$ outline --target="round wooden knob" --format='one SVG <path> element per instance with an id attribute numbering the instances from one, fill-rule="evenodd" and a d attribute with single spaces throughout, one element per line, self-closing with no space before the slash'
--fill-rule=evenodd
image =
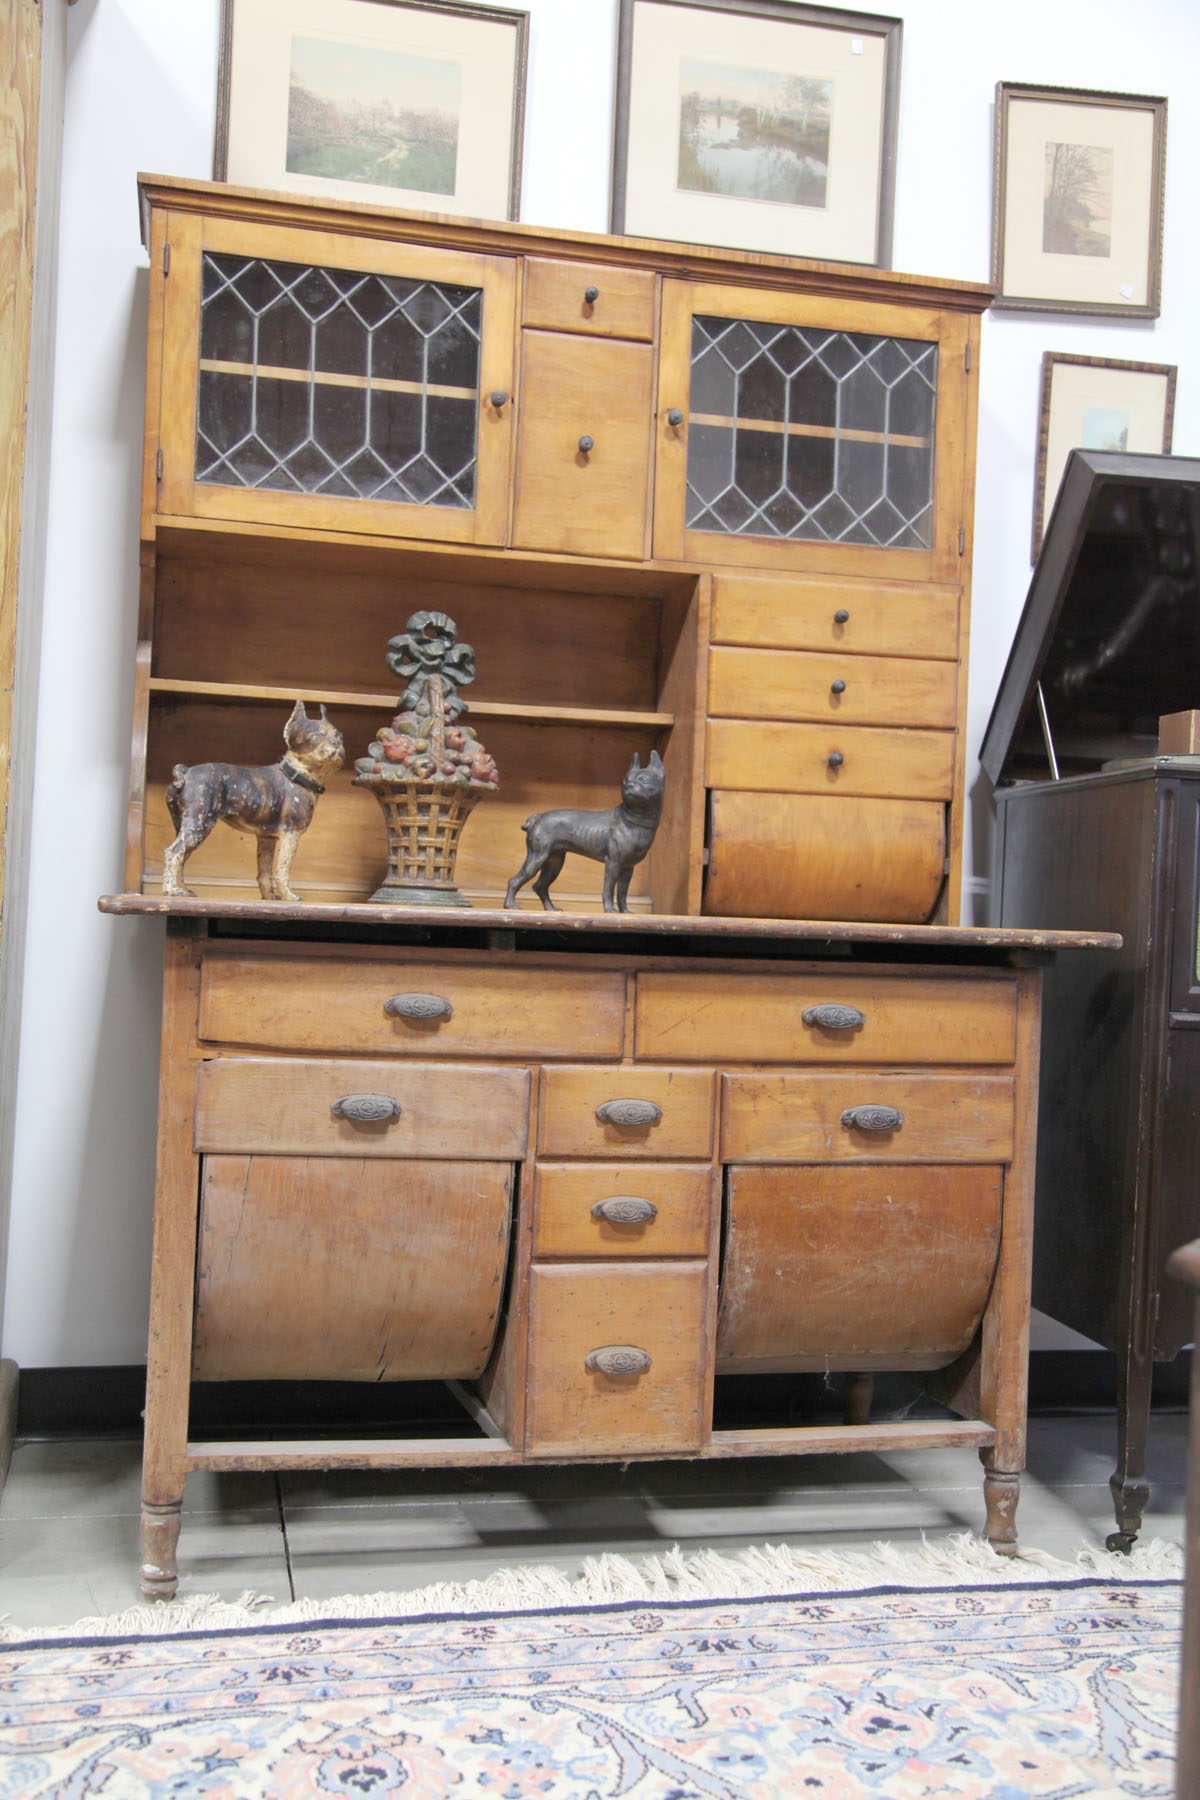
<path id="1" fill-rule="evenodd" d="M 667 422 L 671 427 L 676 428 L 683 423 L 684 415 L 681 409 L 676 408 L 672 408 L 668 411 L 667 418 Z"/>
<path id="2" fill-rule="evenodd" d="M 510 397 L 507 391 L 497 389 L 492 391 L 489 397 L 491 405 L 497 409 L 501 409 L 508 401 Z"/>
<path id="3" fill-rule="evenodd" d="M 585 288 L 584 299 L 586 304 L 590 306 L 594 304 L 599 297 L 600 290 L 594 285 L 589 285 Z"/>
<path id="4" fill-rule="evenodd" d="M 838 695 L 842 694 L 845 690 L 846 686 L 844 679 L 838 678 L 831 683 L 831 693 Z"/>
<path id="5" fill-rule="evenodd" d="M 578 447 L 581 453 L 586 454 L 590 453 L 594 448 L 594 440 L 590 435 L 584 434 L 578 439 Z"/>
<path id="6" fill-rule="evenodd" d="M 828 755 L 826 759 L 827 765 L 831 770 L 838 770 L 843 764 L 845 759 L 843 753 L 838 750 L 833 750 Z"/>
<path id="7" fill-rule="evenodd" d="M 845 624 L 849 619 L 850 615 L 848 610 L 844 608 L 840 608 L 833 614 L 833 620 L 835 624 Z"/>

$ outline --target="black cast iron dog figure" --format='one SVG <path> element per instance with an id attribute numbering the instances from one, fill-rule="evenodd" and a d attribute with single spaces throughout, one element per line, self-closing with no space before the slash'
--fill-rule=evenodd
<path id="1" fill-rule="evenodd" d="M 534 889 L 546 910 L 556 910 L 548 891 L 560 872 L 569 851 L 604 863 L 603 910 L 627 912 L 627 894 L 633 869 L 648 854 L 660 820 L 665 776 L 662 761 L 655 749 L 643 770 L 636 752 L 623 779 L 620 805 L 603 811 L 560 809 L 531 815 L 524 825 L 528 851 L 521 867 L 506 886 L 505 908 L 514 907 L 519 890 L 535 876 Z"/>
<path id="2" fill-rule="evenodd" d="M 308 717 L 302 702 L 298 700 L 284 730 L 285 754 L 275 765 L 251 768 L 219 762 L 174 766 L 165 798 L 177 835 L 163 853 L 162 892 L 167 895 L 187 896 L 182 880 L 185 861 L 221 821 L 257 837 L 257 880 L 263 899 L 296 900 L 289 883 L 290 865 L 300 837 L 312 820 L 317 797 L 325 790 L 317 776 L 337 771 L 345 761 L 342 734 L 327 719 L 322 705 L 320 721 Z"/>

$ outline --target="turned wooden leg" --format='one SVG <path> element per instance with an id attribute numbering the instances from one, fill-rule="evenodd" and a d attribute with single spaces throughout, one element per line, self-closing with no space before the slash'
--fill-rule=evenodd
<path id="1" fill-rule="evenodd" d="M 181 1495 L 177 1502 L 165 1504 L 143 1503 L 141 1518 L 141 1585 L 143 1594 L 150 1599 L 168 1600 L 174 1597 L 178 1582 L 177 1549 L 181 1525 L 182 1499 Z"/>
<path id="2" fill-rule="evenodd" d="M 1018 1541 L 1015 1517 L 1019 1499 L 1020 1473 L 1001 1471 L 988 1467 L 985 1462 L 984 1493 L 986 1512 L 985 1537 L 995 1552 L 1002 1555 L 1015 1555 L 1018 1548 Z"/>
<path id="3" fill-rule="evenodd" d="M 869 1373 L 851 1373 L 845 1377 L 844 1394 L 845 1424 L 850 1425 L 869 1425 L 874 1391 L 874 1376 Z"/>

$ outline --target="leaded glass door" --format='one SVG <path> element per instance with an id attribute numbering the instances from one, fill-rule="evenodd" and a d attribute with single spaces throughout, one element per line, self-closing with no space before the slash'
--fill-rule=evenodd
<path id="1" fill-rule="evenodd" d="M 506 259 L 323 234 L 245 228 L 235 222 L 172 216 L 165 288 L 160 513 L 485 543 L 503 542 L 511 451 L 514 270 Z"/>
<path id="2" fill-rule="evenodd" d="M 655 554 L 716 563 L 832 568 L 847 573 L 894 570 L 915 579 L 956 574 L 962 506 L 961 457 L 954 452 L 964 430 L 962 366 L 966 326 L 935 311 L 848 303 L 669 282 L 664 285 L 663 353 L 660 363 Z"/>

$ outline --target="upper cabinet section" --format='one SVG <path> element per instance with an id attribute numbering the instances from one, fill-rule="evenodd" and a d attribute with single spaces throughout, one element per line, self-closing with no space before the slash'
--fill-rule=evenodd
<path id="1" fill-rule="evenodd" d="M 568 234 L 276 196 L 215 184 L 144 177 L 141 186 L 152 281 L 144 530 L 153 537 L 155 516 L 588 558 L 906 580 L 959 580 L 969 527 L 974 406 L 970 364 L 988 289 L 878 270 L 652 241 Z"/>
<path id="2" fill-rule="evenodd" d="M 189 214 L 162 217 L 162 371 L 157 509 L 159 513 L 469 543 L 504 543 L 510 485 L 516 260 Z"/>

